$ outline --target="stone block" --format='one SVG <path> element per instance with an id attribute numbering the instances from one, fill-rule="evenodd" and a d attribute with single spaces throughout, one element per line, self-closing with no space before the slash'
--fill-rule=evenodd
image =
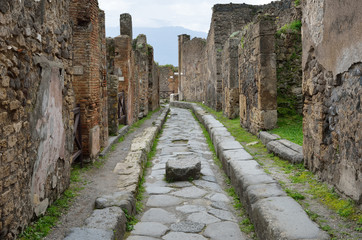
<path id="1" fill-rule="evenodd" d="M 123 191 L 119 192 L 116 192 L 110 195 L 105 195 L 97 198 L 95 202 L 95 208 L 97 209 L 101 209 L 113 207 L 118 207 L 122 209 L 126 209 L 128 213 L 133 215 L 136 214 L 135 203 L 135 199 L 132 193 L 130 192 Z"/>
<path id="2" fill-rule="evenodd" d="M 297 144 L 292 142 L 285 139 L 281 139 L 277 141 L 279 142 L 291 149 L 301 154 L 303 154 L 303 147 Z"/>
<path id="3" fill-rule="evenodd" d="M 222 152 L 229 150 L 243 149 L 242 145 L 238 142 L 234 140 L 227 140 L 229 141 L 225 141 L 219 142 L 217 146 L 214 146 L 215 148 L 216 153 L 219 158 L 221 157 Z"/>
<path id="4" fill-rule="evenodd" d="M 260 133 L 259 131 L 258 137 L 264 145 L 266 145 L 271 141 L 275 141 L 280 139 L 280 136 L 279 136 L 275 134 L 271 134 L 265 131 L 261 131 Z"/>
<path id="5" fill-rule="evenodd" d="M 223 164 L 224 169 L 227 175 L 230 177 L 230 166 L 231 162 L 236 161 L 244 161 L 253 160 L 253 157 L 244 149 L 232 149 L 234 150 L 229 150 L 221 151 L 219 155 L 219 158 Z"/>
<path id="6" fill-rule="evenodd" d="M 169 181 L 187 181 L 191 179 L 199 179 L 200 177 L 201 166 L 201 162 L 199 159 L 195 158 L 188 158 L 179 156 L 177 159 L 171 159 L 167 161 L 166 166 L 166 179 Z"/>
<path id="7" fill-rule="evenodd" d="M 115 239 L 122 239 L 126 229 L 125 228 L 127 220 L 125 215 L 124 213 L 120 208 L 116 207 L 112 207 L 108 208 L 102 209 L 97 209 L 93 211 L 92 215 L 86 219 L 85 223 L 85 227 L 88 228 L 100 229 L 106 231 L 112 231 L 113 234 Z"/>
<path id="8" fill-rule="evenodd" d="M 301 206 L 296 201 L 289 197 L 271 197 L 269 198 L 261 199 L 252 205 L 252 210 L 251 217 L 258 235 L 259 239 L 271 240 L 272 239 L 329 239 L 329 235 L 318 228 L 317 224 L 311 221 Z"/>
<path id="9" fill-rule="evenodd" d="M 107 230 L 91 228 L 72 228 L 69 233 L 68 233 L 64 239 L 65 240 L 78 240 L 82 239 L 93 240 L 100 240 L 98 239 L 107 240 L 114 240 L 114 235 L 112 230 Z"/>
<path id="10" fill-rule="evenodd" d="M 89 139 L 90 157 L 93 158 L 97 157 L 97 156 L 100 151 L 100 129 L 99 125 L 97 125 L 90 130 L 89 134 L 90 138 Z"/>
<path id="11" fill-rule="evenodd" d="M 269 142 L 266 146 L 269 151 L 272 152 L 278 156 L 295 164 L 295 163 L 299 163 L 303 162 L 303 154 L 302 154 L 299 152 L 294 151 L 293 149 L 289 148 L 280 142 L 278 141 L 271 141 L 273 142 Z"/>

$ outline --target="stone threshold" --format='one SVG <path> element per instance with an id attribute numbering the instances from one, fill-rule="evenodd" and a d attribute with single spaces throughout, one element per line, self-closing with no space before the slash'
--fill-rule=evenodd
<path id="1" fill-rule="evenodd" d="M 152 127 L 146 128 L 143 132 L 135 137 L 132 142 L 131 149 L 126 158 L 117 164 L 113 171 L 119 175 L 119 179 L 117 185 L 119 191 L 109 195 L 98 197 L 95 203 L 95 209 L 91 215 L 85 221 L 84 226 L 76 228 L 72 228 L 64 239 L 67 240 L 77 240 L 81 239 L 94 240 L 104 240 L 123 239 L 126 229 L 126 213 L 132 216 L 136 214 L 136 197 L 138 185 L 142 177 L 144 168 L 147 161 L 147 155 L 150 151 L 157 135 L 165 122 L 170 109 L 166 106 L 160 115 L 155 121 Z M 127 126 L 120 131 L 124 135 L 128 130 Z M 118 141 L 118 139 L 122 136 L 120 132 L 113 142 Z"/>
<path id="2" fill-rule="evenodd" d="M 268 151 L 273 153 L 281 158 L 286 160 L 294 164 L 303 163 L 304 159 L 303 154 L 303 147 L 288 140 L 284 139 L 283 139 L 279 136 L 275 134 L 271 134 L 267 132 L 263 131 L 259 132 L 258 137 L 268 150 Z"/>
<path id="3" fill-rule="evenodd" d="M 198 119 L 206 128 L 211 138 L 215 148 L 216 153 L 223 165 L 224 171 L 230 179 L 233 186 L 240 199 L 244 205 L 249 216 L 255 227 L 256 233 L 260 239 L 329 239 L 329 235 L 320 229 L 316 223 L 311 220 L 300 205 L 283 191 L 279 183 L 269 175 L 265 173 L 263 169 L 243 147 L 230 133 L 222 124 L 200 106 L 194 103 L 180 102 L 170 102 L 170 106 L 189 109 L 192 110 Z M 281 141 L 277 139 L 269 142 L 271 143 Z"/>

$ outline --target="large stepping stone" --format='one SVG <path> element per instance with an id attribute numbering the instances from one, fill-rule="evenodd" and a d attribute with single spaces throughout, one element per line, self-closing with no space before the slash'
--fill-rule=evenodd
<path id="1" fill-rule="evenodd" d="M 215 223 L 210 225 L 205 229 L 204 236 L 208 237 L 212 239 L 234 240 L 244 240 L 245 238 L 241 232 L 239 227 L 237 223 L 231 222 L 222 222 L 218 223 Z"/>
<path id="2" fill-rule="evenodd" d="M 199 159 L 195 158 L 178 157 L 177 159 L 171 159 L 167 161 L 166 166 L 166 180 L 169 181 L 184 181 L 198 179 L 200 178 L 201 165 L 201 161 Z"/>

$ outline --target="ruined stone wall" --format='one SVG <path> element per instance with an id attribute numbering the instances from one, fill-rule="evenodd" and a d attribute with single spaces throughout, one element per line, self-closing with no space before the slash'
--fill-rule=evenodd
<path id="1" fill-rule="evenodd" d="M 184 41 L 182 48 L 183 53 L 182 64 L 182 69 L 180 71 L 182 78 L 182 84 L 183 100 L 189 101 L 200 102 L 204 101 L 204 93 L 205 61 L 205 52 L 206 40 L 199 38 L 195 38 L 188 41 Z"/>
<path id="2" fill-rule="evenodd" d="M 276 34 L 276 55 L 277 59 L 276 63 L 277 71 L 278 106 L 278 114 L 291 114 L 295 113 L 302 114 L 303 108 L 302 81 L 302 51 L 301 32 L 299 31 L 288 30 L 284 33 Z"/>
<path id="3" fill-rule="evenodd" d="M 276 80 L 275 55 L 275 18 L 268 16 L 259 16 L 257 22 L 251 24 L 243 30 L 239 50 L 239 74 L 240 104 L 240 124 L 251 132 L 255 134 L 259 131 L 265 129 L 271 129 L 276 126 L 277 118 L 277 104 L 276 99 L 277 95 Z"/>
<path id="4" fill-rule="evenodd" d="M 361 107 L 362 85 L 362 2 L 358 0 L 345 1 L 333 0 L 305 0 L 303 8 L 303 95 L 305 99 L 304 108 L 304 122 L 303 126 L 304 138 L 303 148 L 305 163 L 307 167 L 317 173 L 320 178 L 334 185 L 336 189 L 360 203 L 362 202 L 362 137 L 361 124 L 362 114 Z"/>
<path id="5" fill-rule="evenodd" d="M 149 107 L 148 105 L 149 111 L 151 111 L 156 110 L 159 106 L 159 68 L 155 62 L 154 59 L 154 50 L 152 46 L 148 46 L 148 68 L 149 72 L 148 89 L 148 101 Z"/>
<path id="6" fill-rule="evenodd" d="M 245 25 L 251 21 L 255 14 L 256 9 L 253 5 L 239 4 L 214 4 L 210 28 L 208 35 L 206 47 L 206 57 L 207 61 L 205 79 L 207 79 L 205 87 L 205 103 L 214 109 L 219 111 L 222 107 L 222 79 L 221 75 L 222 69 L 222 53 L 224 45 L 226 41 L 232 33 L 241 30 Z"/>
<path id="7" fill-rule="evenodd" d="M 171 66 L 160 66 L 159 69 L 159 73 L 160 97 L 162 99 L 168 99 L 170 98 L 170 94 L 174 93 L 178 93 L 178 76 L 175 71 L 175 67 Z"/>
<path id="8" fill-rule="evenodd" d="M 69 185 L 70 166 L 73 149 L 73 120 L 74 96 L 72 84 L 72 30 L 69 19 L 69 0 L 57 1 L 0 1 L 0 239 L 13 239 L 29 222 L 33 216 L 42 214 L 46 209 Z"/>
<path id="9" fill-rule="evenodd" d="M 74 56 L 73 60 L 74 72 L 74 87 L 76 98 L 76 102 L 80 104 L 81 112 L 82 143 L 83 147 L 83 154 L 92 158 L 96 157 L 102 147 L 107 144 L 108 134 L 107 126 L 108 122 L 102 115 L 104 108 L 107 108 L 106 99 L 106 83 L 104 73 L 105 62 L 101 55 L 105 53 L 105 49 L 102 48 L 102 44 L 105 40 L 104 29 L 101 25 L 104 24 L 104 13 L 101 19 L 97 0 L 85 1 L 87 0 L 71 0 L 70 12 L 73 23 L 73 44 Z"/>
<path id="10" fill-rule="evenodd" d="M 238 64 L 239 60 L 238 55 L 238 47 L 240 43 L 241 39 L 241 32 L 237 32 L 231 35 L 229 39 L 227 40 L 222 53 L 222 87 L 223 93 L 222 104 L 223 114 L 231 119 L 235 118 L 239 116 L 239 85 Z"/>

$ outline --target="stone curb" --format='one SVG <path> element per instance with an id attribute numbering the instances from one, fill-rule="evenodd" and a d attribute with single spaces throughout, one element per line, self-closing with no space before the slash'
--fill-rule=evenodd
<path id="1" fill-rule="evenodd" d="M 104 150 L 98 155 L 101 157 L 102 157 L 106 156 L 109 151 L 110 150 L 112 145 L 117 142 L 120 138 L 127 134 L 128 130 L 129 132 L 130 126 L 128 125 L 126 126 L 125 126 L 118 131 L 118 135 L 116 136 L 109 137 L 108 145 L 104 148 Z"/>
<path id="2" fill-rule="evenodd" d="M 199 120 L 205 127 L 209 133 L 215 148 L 217 155 L 222 163 L 225 171 L 246 209 L 251 220 L 254 224 L 256 233 L 260 239 L 272 240 L 281 239 L 329 239 L 329 235 L 320 229 L 317 224 L 311 221 L 301 206 L 293 199 L 287 196 L 277 181 L 264 172 L 262 168 L 252 157 L 230 134 L 225 128 L 220 126 L 220 122 L 215 119 L 212 115 L 207 113 L 203 108 L 196 104 L 184 102 L 171 102 L 170 106 L 182 108 L 191 109 Z M 269 136 L 266 141 L 279 141 L 276 136 Z"/>
<path id="3" fill-rule="evenodd" d="M 130 151 L 123 162 L 119 162 L 113 170 L 119 177 L 118 184 L 119 192 L 115 192 L 110 195 L 102 196 L 97 198 L 95 204 L 96 209 L 94 210 L 92 215 L 85 220 L 85 225 L 80 228 L 72 228 L 66 236 L 65 240 L 77 240 L 82 239 L 93 240 L 97 240 L 101 239 L 105 240 L 122 239 L 126 231 L 126 223 L 127 221 L 125 211 L 130 215 L 135 215 L 136 211 L 136 196 L 138 185 L 143 173 L 143 169 L 147 159 L 147 155 L 150 151 L 153 143 L 158 133 L 161 129 L 166 120 L 168 114 L 170 110 L 168 106 L 161 112 L 159 117 L 153 122 L 153 126 L 147 128 L 133 139 Z M 129 127 L 127 129 L 123 135 L 128 131 Z M 118 141 L 117 137 L 114 141 Z M 120 133 L 119 138 L 122 136 Z"/>
<path id="4" fill-rule="evenodd" d="M 304 159 L 303 154 L 303 150 L 302 146 L 281 138 L 280 136 L 263 131 L 259 132 L 258 137 L 266 147 L 269 151 L 282 158 L 294 164 L 298 163 L 302 163 Z"/>

